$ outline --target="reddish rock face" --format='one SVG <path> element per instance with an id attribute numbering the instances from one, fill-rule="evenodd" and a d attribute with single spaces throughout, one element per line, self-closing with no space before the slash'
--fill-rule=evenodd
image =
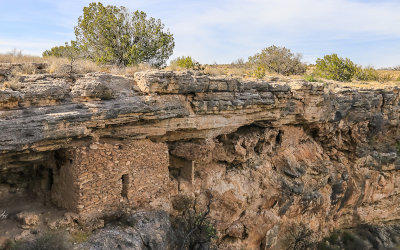
<path id="1" fill-rule="evenodd" d="M 400 163 L 399 157 L 400 125 L 400 97 L 398 88 L 372 89 L 340 88 L 336 83 L 323 84 L 292 80 L 274 82 L 243 80 L 226 77 L 210 77 L 187 72 L 150 71 L 136 73 L 134 78 L 120 77 L 97 73 L 79 76 L 73 82 L 53 75 L 26 76 L 20 79 L 21 89 L 0 89 L 0 199 L 21 190 L 79 215 L 83 221 L 121 212 L 142 209 L 162 209 L 173 215 L 180 213 L 177 199 L 195 200 L 200 211 L 212 196 L 210 215 L 217 228 L 219 248 L 284 249 L 300 229 L 311 230 L 317 239 L 335 229 L 354 226 L 363 223 L 376 223 L 400 219 L 399 199 Z"/>

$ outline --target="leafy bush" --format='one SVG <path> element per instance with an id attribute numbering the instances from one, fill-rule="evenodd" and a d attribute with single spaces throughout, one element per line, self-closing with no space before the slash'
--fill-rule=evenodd
<path id="1" fill-rule="evenodd" d="M 309 82 L 317 82 L 317 79 L 315 79 L 314 74 L 309 74 L 311 75 L 304 75 L 304 80 L 305 80 Z"/>
<path id="2" fill-rule="evenodd" d="M 316 69 L 314 73 L 319 76 L 323 78 L 335 80 L 340 81 L 350 81 L 355 75 L 358 69 L 357 65 L 354 64 L 351 60 L 347 58 L 343 59 L 336 54 L 329 55 L 325 55 L 323 59 L 318 58 L 316 62 Z"/>
<path id="3" fill-rule="evenodd" d="M 368 67 L 364 68 L 358 67 L 356 72 L 355 77 L 356 80 L 371 81 L 386 82 L 390 81 L 394 79 L 394 77 L 392 74 L 388 73 L 380 72 L 372 67 Z"/>
<path id="4" fill-rule="evenodd" d="M 278 47 L 273 45 L 269 47 L 262 50 L 261 52 L 249 57 L 248 62 L 250 66 L 250 74 L 255 77 L 260 78 L 264 77 L 267 72 L 280 74 L 285 75 L 296 75 L 303 74 L 306 70 L 306 65 L 301 62 L 301 54 L 294 54 L 288 49 L 284 47 Z"/>
<path id="5" fill-rule="evenodd" d="M 314 72 L 317 76 L 324 78 L 329 79 L 345 82 L 346 81 L 350 81 L 353 79 L 363 81 L 374 81 L 385 82 L 393 80 L 393 75 L 386 73 L 382 73 L 370 66 L 364 68 L 353 63 L 350 59 L 346 58 L 342 58 L 335 54 L 327 55 L 322 59 L 318 58 L 316 62 L 316 68 Z"/>
<path id="6" fill-rule="evenodd" d="M 56 46 L 52 48 L 49 50 L 45 50 L 42 54 L 43 57 L 66 57 L 73 52 L 75 53 L 76 55 L 79 50 L 75 41 L 72 41 L 70 46 L 67 41 L 64 46 Z"/>
<path id="7" fill-rule="evenodd" d="M 189 69 L 200 69 L 201 67 L 200 63 L 196 61 L 189 56 L 185 57 L 186 56 L 182 56 L 172 60 L 171 59 L 170 66 L 175 67 L 179 67 Z"/>
<path id="8" fill-rule="evenodd" d="M 357 80 L 366 81 L 378 81 L 380 77 L 379 76 L 378 71 L 372 67 L 371 68 L 370 66 L 365 68 L 357 67 L 356 70 L 354 78 Z"/>

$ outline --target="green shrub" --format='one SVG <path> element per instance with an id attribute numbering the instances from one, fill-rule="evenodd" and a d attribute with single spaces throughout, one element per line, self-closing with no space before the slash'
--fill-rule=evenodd
<path id="1" fill-rule="evenodd" d="M 266 72 L 266 71 L 265 67 L 258 65 L 260 66 L 255 67 L 251 72 L 250 75 L 259 79 L 263 78 L 264 76 L 265 78 Z"/>
<path id="2" fill-rule="evenodd" d="M 309 74 L 311 75 L 304 75 L 304 80 L 305 80 L 309 82 L 317 82 L 317 79 L 315 79 L 314 74 Z"/>
<path id="3" fill-rule="evenodd" d="M 301 62 L 301 54 L 294 54 L 288 49 L 284 47 L 278 47 L 273 45 L 269 47 L 262 50 L 261 52 L 249 57 L 248 62 L 250 69 L 250 74 L 254 77 L 261 78 L 265 76 L 267 72 L 280 74 L 285 75 L 298 75 L 303 74 L 306 70 L 306 65 Z"/>
<path id="4" fill-rule="evenodd" d="M 325 55 L 323 59 L 318 58 L 316 62 L 316 68 L 314 72 L 317 76 L 324 78 L 329 79 L 340 81 L 350 81 L 355 75 L 358 69 L 357 65 L 354 64 L 351 60 L 347 58 L 343 59 L 336 54 L 329 55 Z"/>
<path id="5" fill-rule="evenodd" d="M 364 81 L 377 81 L 381 78 L 380 77 L 377 70 L 370 66 L 365 68 L 357 67 L 356 70 L 354 78 L 357 80 Z"/>
<path id="6" fill-rule="evenodd" d="M 84 49 L 83 51 L 81 47 L 79 47 L 76 41 L 71 41 L 71 45 L 69 45 L 66 41 L 65 46 L 60 46 L 54 47 L 50 50 L 47 50 L 42 53 L 43 57 L 59 57 L 68 59 L 69 63 L 68 65 L 69 69 L 68 70 L 68 75 L 69 73 L 70 77 L 74 70 L 73 69 L 75 63 L 78 59 L 86 57 L 84 54 L 85 54 Z"/>
<path id="7" fill-rule="evenodd" d="M 200 63 L 193 59 L 189 56 L 185 57 L 186 56 L 182 56 L 172 60 L 171 59 L 170 66 L 175 67 L 179 67 L 189 69 L 200 69 L 201 67 Z"/>
<path id="8" fill-rule="evenodd" d="M 364 68 L 358 67 L 356 71 L 355 77 L 353 77 L 357 80 L 367 81 L 371 81 L 386 82 L 393 80 L 394 78 L 392 74 L 386 73 L 382 73 L 380 74 L 377 70 L 372 67 L 368 67 Z"/>
<path id="9" fill-rule="evenodd" d="M 74 47 L 69 45 L 67 44 L 69 43 L 65 43 L 65 46 L 57 46 L 53 47 L 50 49 L 49 50 L 45 50 L 42 54 L 43 57 L 65 57 L 72 51 Z M 73 45 L 77 43 L 72 43 Z"/>
<path id="10" fill-rule="evenodd" d="M 322 59 L 317 59 L 316 70 L 313 72 L 317 75 L 324 78 L 329 79 L 340 81 L 350 81 L 353 79 L 361 81 L 374 81 L 385 82 L 393 80 L 393 76 L 390 74 L 380 74 L 377 70 L 370 66 L 364 68 L 355 64 L 348 58 L 343 59 L 336 54 L 327 55 Z"/>

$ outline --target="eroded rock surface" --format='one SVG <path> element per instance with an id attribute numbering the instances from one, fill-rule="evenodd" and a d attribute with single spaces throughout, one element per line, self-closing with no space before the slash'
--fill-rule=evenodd
<path id="1" fill-rule="evenodd" d="M 125 218 L 124 221 L 125 225 L 111 224 L 101 230 L 97 231 L 90 238 L 88 242 L 75 246 L 75 249 L 103 250 L 114 249 L 155 249 L 153 250 L 177 249 L 177 243 L 171 224 L 169 216 L 166 212 L 160 211 L 153 211 L 151 212 L 141 211 L 132 214 Z"/>
<path id="2" fill-rule="evenodd" d="M 208 199 L 204 192 L 213 193 L 210 215 L 218 231 L 218 248 L 280 249 L 286 247 L 287 237 L 295 226 L 304 225 L 321 238 L 336 229 L 352 227 L 365 223 L 374 224 L 400 219 L 400 170 L 399 146 L 400 138 L 400 96 L 398 87 L 377 89 L 332 87 L 322 83 L 309 83 L 301 80 L 273 81 L 240 80 L 228 77 L 211 77 L 189 72 L 148 71 L 136 73 L 134 77 L 120 77 L 97 73 L 79 76 L 73 81 L 51 75 L 30 76 L 20 80 L 20 89 L 0 90 L 0 184 L 8 189 L 32 189 L 36 195 L 79 214 L 83 217 L 96 217 L 122 210 L 149 209 L 161 209 L 173 215 L 179 213 L 173 205 L 177 197 L 187 196 L 195 199 L 199 208 L 206 206 Z M 114 244 L 120 236 L 111 237 L 109 244 Z"/>

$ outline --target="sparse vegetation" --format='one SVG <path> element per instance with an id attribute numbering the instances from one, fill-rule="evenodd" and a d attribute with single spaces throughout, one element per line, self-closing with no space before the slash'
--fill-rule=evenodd
<path id="1" fill-rule="evenodd" d="M 202 69 L 200 63 L 193 59 L 189 56 L 183 56 L 172 60 L 171 59 L 170 66 L 173 69 L 179 68 L 190 69 L 198 70 Z"/>
<path id="2" fill-rule="evenodd" d="M 90 60 L 81 58 L 74 58 L 68 59 L 68 55 L 61 57 L 52 56 L 40 57 L 24 55 L 20 52 L 13 54 L 10 52 L 6 54 L 0 54 L 0 62 L 4 63 L 17 64 L 12 67 L 13 69 L 9 78 L 4 81 L 3 85 L 7 88 L 17 88 L 18 80 L 21 75 L 46 73 L 64 75 L 70 75 L 71 73 L 80 74 L 84 74 L 92 72 L 102 72 L 117 75 L 132 75 L 136 72 L 145 70 L 154 69 L 151 65 L 142 63 L 137 65 L 130 66 L 104 65 L 99 65 Z M 5 67 L 9 67 L 6 64 Z"/>
<path id="3" fill-rule="evenodd" d="M 343 249 L 347 250 L 356 249 L 371 249 L 371 247 L 363 240 L 359 237 L 353 233 L 349 231 L 335 231 L 328 237 L 324 239 L 319 243 L 317 245 L 317 249 L 320 250 L 338 250 Z"/>
<path id="4" fill-rule="evenodd" d="M 249 57 L 248 62 L 250 68 L 250 72 L 251 76 L 258 78 L 262 78 L 268 73 L 277 73 L 283 75 L 300 75 L 305 73 L 306 69 L 306 65 L 301 62 L 301 55 L 292 53 L 290 50 L 284 47 L 278 47 L 273 45 L 269 47 L 262 50 L 261 52 Z"/>
<path id="5" fill-rule="evenodd" d="M 377 70 L 370 66 L 363 68 L 360 67 L 356 68 L 355 74 L 355 78 L 356 80 L 367 81 L 378 81 L 379 79 L 379 75 L 377 71 Z"/>
<path id="6" fill-rule="evenodd" d="M 211 195 L 209 192 L 208 197 L 208 201 L 205 210 L 200 212 L 196 210 L 197 205 L 197 201 L 191 198 L 186 196 L 181 196 L 177 199 L 174 200 L 173 205 L 176 210 L 181 211 L 181 213 L 175 220 L 174 225 L 176 229 L 178 237 L 179 237 L 182 244 L 180 249 L 209 249 L 210 245 L 212 244 L 212 240 L 216 238 L 216 230 L 212 222 L 209 217 L 210 209 L 213 200 Z"/>
<path id="7" fill-rule="evenodd" d="M 323 59 L 318 58 L 316 62 L 316 68 L 314 72 L 317 76 L 327 79 L 330 79 L 344 82 L 345 81 L 350 81 L 355 75 L 358 69 L 356 65 L 348 58 L 342 58 L 335 54 L 325 55 Z"/>
<path id="8" fill-rule="evenodd" d="M 394 77 L 392 73 L 384 72 L 380 72 L 372 67 L 370 66 L 364 68 L 359 66 L 356 70 L 355 76 L 355 80 L 368 81 L 377 81 L 383 83 L 394 80 Z"/>
<path id="9" fill-rule="evenodd" d="M 383 82 L 386 85 L 397 85 L 400 80 L 400 72 L 397 67 L 382 69 L 376 69 L 371 66 L 364 67 L 354 64 L 349 58 L 341 58 L 337 54 L 327 55 L 322 59 L 318 58 L 316 64 L 307 66 L 300 61 L 300 55 L 296 55 L 284 47 L 270 46 L 254 56 L 249 58 L 248 63 L 242 59 L 235 60 L 230 64 L 222 64 L 202 65 L 189 56 L 175 58 L 166 69 L 169 70 L 185 70 L 190 69 L 199 70 L 208 75 L 214 76 L 219 75 L 224 75 L 236 77 L 250 77 L 263 78 L 268 75 L 284 77 L 290 75 L 291 78 L 298 79 L 303 79 L 310 82 L 322 81 L 322 79 L 329 79 L 339 81 L 346 85 L 356 87 L 381 87 Z M 93 61 L 88 59 L 76 42 L 71 41 L 71 44 L 65 44 L 65 46 L 59 46 L 44 52 L 42 57 L 23 55 L 22 52 L 15 49 L 5 54 L 0 54 L 0 62 L 19 64 L 13 71 L 11 75 L 17 77 L 24 74 L 53 73 L 71 76 L 72 73 L 79 74 L 83 74 L 91 72 L 101 72 L 119 75 L 133 75 L 135 72 L 157 68 L 148 63 L 140 63 L 129 66 L 110 64 L 97 64 Z M 15 81 L 15 77 L 3 77 L 0 80 L 4 82 L 4 87 L 14 87 L 18 85 Z M 43 63 L 46 65 L 39 70 L 35 63 Z M 294 69 L 288 70 L 294 65 Z M 301 75 L 291 75 L 294 73 Z"/>
<path id="10" fill-rule="evenodd" d="M 304 75 L 304 80 L 308 81 L 309 82 L 317 82 L 317 79 L 315 79 L 314 74 L 312 74 L 306 75 L 308 74 Z"/>
<path id="11" fill-rule="evenodd" d="M 87 231 L 77 230 L 78 231 L 73 231 L 71 234 L 72 240 L 73 242 L 78 243 L 86 242 L 89 238 L 91 236 L 91 232 Z"/>
<path id="12" fill-rule="evenodd" d="M 71 44 L 65 43 L 65 46 L 61 46 L 55 47 L 48 51 L 43 52 L 43 57 L 49 56 L 66 58 L 67 59 L 69 63 L 64 65 L 62 70 L 67 72 L 61 72 L 67 74 L 71 77 L 72 73 L 74 73 L 74 69 L 76 61 L 80 58 L 81 58 L 85 57 L 82 50 L 79 47 L 75 41 L 71 41 Z M 68 69 L 66 69 L 67 67 L 68 65 Z"/>
<path id="13" fill-rule="evenodd" d="M 1 54 L 0 55 L 0 63 L 23 63 L 30 62 L 28 63 L 39 62 L 43 62 L 43 58 L 38 56 L 23 55 L 22 51 L 21 51 L 14 48 L 13 50 L 7 53 Z"/>
<path id="14" fill-rule="evenodd" d="M 372 67 L 373 66 L 363 67 L 357 65 L 347 58 L 342 58 L 335 54 L 327 55 L 322 59 L 318 58 L 316 62 L 316 67 L 314 73 L 318 76 L 327 79 L 335 80 L 343 82 L 349 82 L 353 80 L 360 81 L 375 81 L 383 83 L 385 82 L 392 81 L 394 77 L 393 73 L 389 73 L 386 71 L 379 71 Z"/>
<path id="15" fill-rule="evenodd" d="M 313 231 L 306 225 L 302 223 L 302 224 L 299 225 L 295 224 L 291 225 L 287 233 L 287 238 L 283 241 L 287 244 L 286 247 L 287 250 L 304 250 L 313 249 L 316 245 Z"/>
<path id="16" fill-rule="evenodd" d="M 45 50 L 42 54 L 43 57 L 65 57 L 67 53 L 68 47 L 70 47 L 71 46 L 67 44 L 69 43 L 65 43 L 65 46 L 56 46 L 48 50 Z"/>
<path id="17" fill-rule="evenodd" d="M 227 65 L 229 64 L 220 64 L 218 65 L 205 65 L 204 68 L 203 72 L 208 75 L 214 76 L 219 75 L 228 75 L 238 77 L 245 77 L 249 75 L 248 72 L 249 70 L 247 65 L 245 64 L 241 65 L 233 64 Z"/>

